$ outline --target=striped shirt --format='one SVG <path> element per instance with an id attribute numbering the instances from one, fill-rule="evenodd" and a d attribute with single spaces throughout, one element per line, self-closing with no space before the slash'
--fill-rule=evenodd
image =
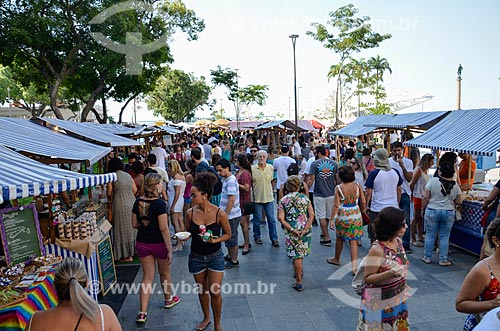
<path id="1" fill-rule="evenodd" d="M 230 176 L 226 178 L 222 178 L 222 189 L 221 198 L 219 206 L 222 210 L 226 211 L 226 209 L 228 202 L 229 196 L 235 196 L 235 200 L 233 206 L 231 210 L 227 215 L 228 219 L 232 219 L 237 217 L 241 217 L 242 213 L 241 212 L 239 198 L 239 185 L 237 180 L 234 175 L 230 175 Z"/>

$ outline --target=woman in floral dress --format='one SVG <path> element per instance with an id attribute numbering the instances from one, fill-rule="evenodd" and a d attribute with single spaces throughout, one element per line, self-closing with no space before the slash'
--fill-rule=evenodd
<path id="1" fill-rule="evenodd" d="M 404 250 L 401 239 L 407 228 L 404 211 L 394 207 L 385 207 L 378 215 L 374 222 L 374 231 L 377 239 L 370 248 L 366 260 L 364 272 L 365 286 L 361 295 L 361 303 L 357 331 L 380 331 L 384 330 L 397 331 L 410 331 L 408 307 L 406 301 L 408 297 L 407 274 L 409 263 Z"/>
<path id="2" fill-rule="evenodd" d="M 301 185 L 301 181 L 299 177 L 295 175 L 289 177 L 285 185 L 289 193 L 282 198 L 279 202 L 278 209 L 278 220 L 284 228 L 285 232 L 285 242 L 288 257 L 292 258 L 294 267 L 296 282 L 291 286 L 298 291 L 303 291 L 302 280 L 302 261 L 305 256 L 309 255 L 311 244 L 311 228 L 314 217 L 314 212 L 310 201 L 306 195 L 298 192 Z"/>
<path id="3" fill-rule="evenodd" d="M 355 170 L 350 166 L 343 166 L 339 168 L 339 176 L 343 183 L 339 185 L 335 189 L 335 197 L 330 222 L 330 227 L 332 230 L 336 228 L 336 239 L 335 256 L 326 260 L 329 264 L 340 265 L 340 258 L 343 248 L 344 240 L 349 242 L 351 258 L 351 266 L 353 275 L 357 272 L 358 249 L 358 239 L 361 239 L 363 232 L 362 217 L 359 205 L 363 211 L 366 209 L 366 203 L 362 188 L 355 181 Z M 360 204 L 357 203 L 359 198 Z"/>

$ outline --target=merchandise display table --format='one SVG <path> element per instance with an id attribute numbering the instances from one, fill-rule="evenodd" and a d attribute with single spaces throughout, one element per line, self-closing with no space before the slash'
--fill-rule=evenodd
<path id="1" fill-rule="evenodd" d="M 57 295 L 53 285 L 54 281 L 55 269 L 48 272 L 46 277 L 42 282 L 36 283 L 27 290 L 27 298 L 20 302 L 0 310 L 0 329 L 6 331 L 23 331 L 29 322 L 30 317 L 37 311 L 49 309 L 57 305 Z"/>

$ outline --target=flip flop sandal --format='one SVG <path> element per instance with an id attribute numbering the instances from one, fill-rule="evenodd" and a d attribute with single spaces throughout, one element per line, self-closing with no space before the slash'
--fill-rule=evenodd
<path id="1" fill-rule="evenodd" d="M 326 259 L 327 263 L 329 263 L 330 264 L 339 266 L 340 265 L 340 261 L 338 261 L 333 258 L 328 258 Z"/>

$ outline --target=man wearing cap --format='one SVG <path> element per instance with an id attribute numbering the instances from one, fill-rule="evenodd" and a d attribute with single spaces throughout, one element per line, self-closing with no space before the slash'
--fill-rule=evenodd
<path id="1" fill-rule="evenodd" d="M 276 187 L 278 191 L 282 184 L 286 183 L 288 177 L 287 170 L 290 164 L 297 162 L 289 156 L 289 146 L 284 144 L 281 148 L 281 153 L 279 157 L 274 160 L 273 167 L 277 174 L 277 183 Z"/>
<path id="2" fill-rule="evenodd" d="M 408 226 L 402 239 L 404 248 L 407 254 L 411 254 L 412 250 L 410 246 L 410 200 L 411 195 L 410 183 L 412 179 L 414 166 L 412 160 L 403 156 L 403 143 L 396 141 L 391 144 L 391 154 L 392 156 L 389 160 L 391 167 L 399 172 L 403 179 L 401 198 L 399 202 L 399 208 L 405 211 L 405 220 Z"/>
<path id="3" fill-rule="evenodd" d="M 376 150 L 373 154 L 375 169 L 371 171 L 365 183 L 366 191 L 366 200 L 369 207 L 371 223 L 368 227 L 369 238 L 373 241 L 376 239 L 371 228 L 371 225 L 379 213 L 383 208 L 391 206 L 394 207 L 399 208 L 399 203 L 401 196 L 403 180 L 398 171 L 392 168 L 389 162 L 389 153 L 383 148 L 381 148 Z"/>

